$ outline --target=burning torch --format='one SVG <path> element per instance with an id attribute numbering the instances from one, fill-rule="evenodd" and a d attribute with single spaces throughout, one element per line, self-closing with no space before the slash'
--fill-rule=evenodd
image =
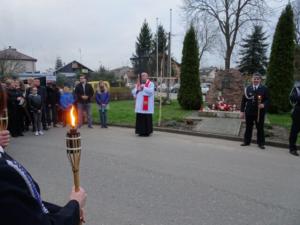
<path id="1" fill-rule="evenodd" d="M 4 109 L 2 113 L 2 115 L 0 115 L 0 129 L 1 131 L 6 130 L 7 130 L 8 124 L 8 113 L 7 109 Z"/>
<path id="2" fill-rule="evenodd" d="M 258 95 L 258 100 L 257 98 L 258 102 L 258 107 L 257 120 L 257 124 L 259 122 L 260 118 L 260 105 L 262 102 L 262 96 L 260 95 Z"/>
<path id="3" fill-rule="evenodd" d="M 70 111 L 71 121 L 71 127 L 69 131 L 67 132 L 66 137 L 66 149 L 68 158 L 71 164 L 71 166 L 73 174 L 75 190 L 77 193 L 80 189 L 80 184 L 79 169 L 81 154 L 81 138 L 80 134 L 77 130 L 75 124 L 76 126 L 76 119 L 74 113 L 74 107 L 73 105 Z"/>

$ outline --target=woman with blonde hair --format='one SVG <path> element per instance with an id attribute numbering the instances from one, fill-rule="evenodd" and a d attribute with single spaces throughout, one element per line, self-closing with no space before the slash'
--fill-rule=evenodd
<path id="1" fill-rule="evenodd" d="M 101 128 L 107 128 L 107 113 L 108 105 L 110 100 L 110 96 L 109 94 L 107 85 L 103 81 L 99 81 L 96 94 L 96 101 L 98 105 L 99 113 L 100 118 Z"/>

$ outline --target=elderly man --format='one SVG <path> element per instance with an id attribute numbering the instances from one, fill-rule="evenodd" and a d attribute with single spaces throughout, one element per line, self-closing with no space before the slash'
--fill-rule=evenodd
<path id="1" fill-rule="evenodd" d="M 149 80 L 148 78 L 148 74 L 144 72 L 139 76 L 136 86 L 132 91 L 133 96 L 136 100 L 135 106 L 136 118 L 136 122 L 135 133 L 139 135 L 140 136 L 148 136 L 153 132 L 152 115 L 154 112 L 154 83 Z"/>
<path id="2" fill-rule="evenodd" d="M 264 125 L 265 115 L 269 103 L 268 92 L 267 87 L 261 84 L 261 75 L 258 73 L 254 73 L 252 77 L 252 84 L 245 88 L 245 89 L 241 104 L 241 111 L 240 116 L 242 119 L 245 118 L 246 124 L 246 130 L 244 136 L 244 141 L 240 146 L 246 146 L 250 145 L 252 137 L 253 126 L 255 122 L 257 133 L 257 143 L 260 149 L 265 149 Z"/>

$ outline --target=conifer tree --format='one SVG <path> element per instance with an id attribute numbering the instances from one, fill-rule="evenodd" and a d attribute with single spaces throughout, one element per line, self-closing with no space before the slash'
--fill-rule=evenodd
<path id="1" fill-rule="evenodd" d="M 141 72 L 140 70 L 142 70 L 146 72 L 148 72 L 148 66 L 149 58 L 153 50 L 152 40 L 152 36 L 150 28 L 146 20 L 145 20 L 141 28 L 140 34 L 137 38 L 135 54 L 132 56 L 136 59 L 134 61 L 133 59 L 133 64 L 135 73 L 137 74 Z"/>
<path id="2" fill-rule="evenodd" d="M 271 102 L 270 106 L 269 111 L 273 113 L 285 112 L 289 111 L 290 107 L 288 99 L 289 94 L 293 84 L 294 66 L 294 54 L 295 42 L 294 44 L 295 32 L 294 22 L 292 6 L 288 4 L 282 13 L 279 19 L 274 36 L 271 52 L 270 60 L 267 75 L 267 81 L 266 83 L 269 89 L 269 93 Z"/>
<path id="3" fill-rule="evenodd" d="M 63 65 L 62 59 L 59 57 L 56 58 L 55 66 L 55 70 L 56 70 L 62 67 Z"/>
<path id="4" fill-rule="evenodd" d="M 254 28 L 252 34 L 247 36 L 247 38 L 243 39 L 243 44 L 240 46 L 243 48 L 240 52 L 240 54 L 241 58 L 239 67 L 241 72 L 248 74 L 252 74 L 256 72 L 258 72 L 263 75 L 265 75 L 267 67 L 267 59 L 266 55 L 268 44 L 264 43 L 267 39 L 264 32 L 262 31 L 262 27 L 260 26 L 254 26 Z"/>
<path id="5" fill-rule="evenodd" d="M 199 51 L 198 42 L 196 36 L 195 30 L 192 25 L 187 32 L 184 40 L 182 54 L 182 59 L 180 80 L 180 87 L 178 95 L 178 101 L 182 108 L 187 109 L 192 109 L 196 110 L 200 108 L 202 104 L 202 96 L 200 84 L 199 73 Z"/>

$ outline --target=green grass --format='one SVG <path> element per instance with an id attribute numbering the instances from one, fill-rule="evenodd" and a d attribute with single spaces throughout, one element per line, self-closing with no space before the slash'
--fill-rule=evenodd
<path id="1" fill-rule="evenodd" d="M 281 126 L 286 128 L 290 131 L 292 121 L 290 113 L 285 113 L 283 114 L 268 114 L 268 117 L 270 121 L 271 125 L 276 125 Z M 297 144 L 300 144 L 300 134 L 298 135 Z"/>
<path id="2" fill-rule="evenodd" d="M 116 125 L 130 125 L 135 126 L 135 114 L 134 110 L 135 102 L 134 100 L 127 100 L 125 101 L 111 101 L 108 112 L 108 123 Z M 169 121 L 183 121 L 184 118 L 190 115 L 193 111 L 189 110 L 185 110 L 181 109 L 181 108 L 176 100 L 173 100 L 170 105 L 163 105 L 162 110 L 162 122 Z M 286 113 L 287 114 L 268 114 L 268 118 L 270 121 L 271 125 L 276 125 L 284 127 L 290 130 L 291 124 L 291 118 L 290 114 Z M 93 121 L 99 122 L 99 114 L 98 109 L 96 104 L 93 104 Z M 155 103 L 155 111 L 153 119 L 154 119 L 154 125 L 157 125 L 158 121 L 159 107 L 158 103 Z M 299 135 L 297 143 L 300 144 L 300 135 Z"/>
<path id="3" fill-rule="evenodd" d="M 135 125 L 135 111 L 134 113 L 135 101 L 133 100 L 128 100 L 124 101 L 111 101 L 109 106 L 108 115 L 108 123 L 112 124 L 125 125 Z M 186 110 L 181 109 L 177 101 L 174 100 L 170 105 L 163 105 L 162 110 L 162 121 L 168 121 L 172 120 L 179 121 L 183 121 L 184 118 L 192 113 L 192 111 Z M 157 125 L 158 121 L 159 113 L 159 104 L 155 102 L 155 112 L 153 117 L 154 121 L 154 125 Z M 93 118 L 95 122 L 99 122 L 99 114 L 98 109 L 96 104 L 93 104 Z"/>

